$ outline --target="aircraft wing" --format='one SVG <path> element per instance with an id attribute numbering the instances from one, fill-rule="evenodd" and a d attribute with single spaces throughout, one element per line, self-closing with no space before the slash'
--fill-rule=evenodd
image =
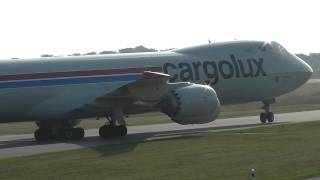
<path id="1" fill-rule="evenodd" d="M 142 73 L 141 78 L 135 81 L 125 85 L 113 91 L 102 96 L 96 98 L 92 103 L 86 104 L 81 107 L 74 109 L 73 112 L 76 116 L 82 116 L 80 117 L 88 116 L 88 117 L 96 115 L 99 116 L 103 116 L 106 111 L 114 106 L 118 106 L 123 107 L 124 112 L 127 114 L 133 114 L 150 110 L 154 109 L 154 105 L 158 103 L 163 94 L 170 90 L 172 86 L 168 86 L 168 82 L 170 75 L 158 72 L 146 71 Z"/>

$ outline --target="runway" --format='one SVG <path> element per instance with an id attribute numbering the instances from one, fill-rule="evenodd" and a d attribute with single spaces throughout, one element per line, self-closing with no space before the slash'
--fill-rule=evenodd
<path id="1" fill-rule="evenodd" d="M 77 149 L 88 147 L 92 147 L 105 144 L 110 144 L 131 143 L 136 144 L 154 140 L 175 138 L 179 137 L 196 135 L 208 132 L 216 132 L 229 130 L 253 128 L 257 127 L 266 126 L 259 123 L 259 116 L 250 116 L 248 117 L 222 119 L 218 119 L 212 123 L 199 125 L 181 125 L 173 123 L 152 125 L 134 126 L 128 127 L 128 134 L 125 138 L 111 139 L 101 139 L 98 135 L 98 130 L 94 129 L 86 130 L 86 135 L 85 139 L 78 141 L 66 141 L 68 142 L 57 141 L 49 143 L 42 143 L 36 142 L 33 138 L 33 134 L 13 135 L 6 135 L 0 136 L 0 158 L 22 156 L 61 151 Z M 320 120 L 320 110 L 316 111 L 311 111 L 277 114 L 275 116 L 275 121 L 274 125 L 282 123 L 291 123 L 311 121 L 315 121 Z"/>

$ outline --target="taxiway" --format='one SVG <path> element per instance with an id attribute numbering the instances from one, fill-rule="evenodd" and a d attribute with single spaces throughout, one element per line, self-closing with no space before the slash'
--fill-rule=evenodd
<path id="1" fill-rule="evenodd" d="M 69 141 L 65 142 L 61 141 L 56 141 L 48 143 L 42 143 L 36 142 L 33 138 L 33 134 L 11 135 L 4 135 L 0 136 L 0 158 L 21 156 L 30 155 L 68 150 L 78 149 L 88 147 L 92 147 L 105 144 L 134 143 L 139 143 L 153 140 L 174 138 L 186 136 L 194 136 L 205 133 L 231 130 L 252 128 L 270 125 L 275 125 L 283 123 L 293 123 L 320 120 L 320 110 L 316 111 L 311 111 L 277 114 L 275 116 L 275 123 L 269 124 L 260 124 L 258 116 L 253 116 L 236 118 L 218 119 L 212 123 L 199 125 L 181 125 L 173 123 L 152 125 L 134 126 L 128 127 L 128 134 L 125 138 L 111 139 L 101 139 L 98 135 L 98 129 L 92 129 L 86 130 L 86 136 L 83 140 L 75 141 Z"/>

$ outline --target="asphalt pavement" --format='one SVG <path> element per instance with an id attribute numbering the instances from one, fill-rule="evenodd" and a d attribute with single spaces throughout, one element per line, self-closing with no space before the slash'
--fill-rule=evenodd
<path id="1" fill-rule="evenodd" d="M 34 141 L 33 134 L 11 135 L 4 135 L 0 136 L 0 158 L 22 156 L 53 152 L 91 147 L 91 148 L 99 145 L 108 144 L 131 143 L 137 144 L 142 142 L 146 142 L 161 139 L 180 138 L 178 137 L 202 135 L 208 132 L 215 132 L 240 129 L 245 129 L 271 125 L 275 125 L 283 123 L 294 123 L 320 120 L 320 110 L 316 111 L 294 112 L 293 113 L 275 114 L 275 122 L 270 124 L 261 124 L 258 116 L 252 116 L 236 118 L 218 119 L 209 124 L 193 125 L 181 125 L 173 123 L 136 126 L 132 126 L 128 127 L 128 134 L 125 138 L 105 139 L 101 139 L 98 135 L 98 129 L 90 129 L 85 131 L 86 134 L 84 140 L 72 141 L 56 141 L 48 143 L 41 143 Z"/>

